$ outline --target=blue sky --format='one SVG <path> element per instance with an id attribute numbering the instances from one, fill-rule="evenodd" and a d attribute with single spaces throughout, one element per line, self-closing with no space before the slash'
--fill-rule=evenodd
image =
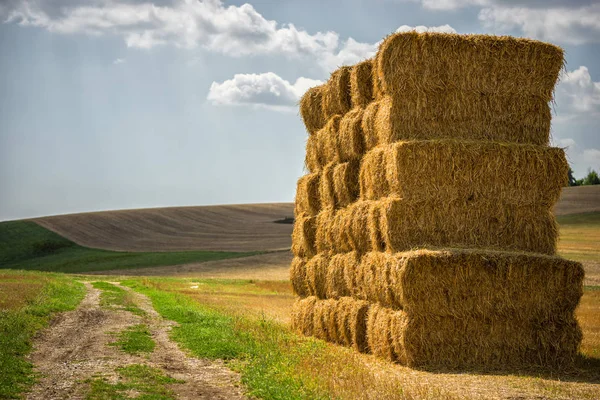
<path id="1" fill-rule="evenodd" d="M 505 34 L 535 38 L 558 44 L 566 50 L 567 69 L 557 87 L 552 133 L 554 145 L 565 147 L 576 176 L 581 178 L 589 167 L 600 171 L 600 2 L 581 0 L 421 0 L 275 1 L 163 0 L 159 1 L 59 0 L 0 1 L 0 146 L 0 220 L 96 210 L 183 205 L 293 201 L 296 180 L 302 173 L 306 134 L 297 111 L 297 100 L 307 88 L 325 80 L 334 68 L 372 56 L 380 39 L 402 27 L 473 33 Z"/>

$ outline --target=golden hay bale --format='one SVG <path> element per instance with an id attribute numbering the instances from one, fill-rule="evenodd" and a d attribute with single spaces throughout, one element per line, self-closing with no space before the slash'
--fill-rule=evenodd
<path id="1" fill-rule="evenodd" d="M 291 328 L 307 336 L 312 336 L 314 333 L 314 310 L 317 299 L 314 297 L 308 297 L 303 299 L 297 299 L 293 306 L 291 314 Z"/>
<path id="2" fill-rule="evenodd" d="M 380 102 L 378 101 L 374 101 L 369 104 L 365 109 L 363 113 L 363 118 L 361 122 L 361 127 L 363 132 L 364 140 L 365 151 L 368 151 L 375 147 L 378 143 L 378 139 L 375 124 L 379 106 Z"/>
<path id="3" fill-rule="evenodd" d="M 317 254 L 308 261 L 305 268 L 306 272 L 306 278 L 308 294 L 322 299 L 326 298 L 326 285 L 328 268 L 331 258 L 327 252 Z"/>
<path id="4" fill-rule="evenodd" d="M 396 267 L 385 286 L 390 286 L 397 294 L 396 300 L 408 312 L 424 315 L 457 316 L 476 315 L 524 319 L 533 317 L 541 319 L 551 319 L 554 314 L 573 313 L 583 293 L 584 270 L 580 263 L 563 259 L 559 257 L 535 254 L 451 249 L 437 251 L 421 250 L 394 255 Z"/>
<path id="5" fill-rule="evenodd" d="M 316 215 L 319 211 L 321 207 L 319 186 L 320 184 L 320 176 L 317 172 L 316 173 L 308 174 L 302 177 L 298 181 L 295 202 L 295 215 L 299 216 L 304 214 L 309 215 Z"/>
<path id="6" fill-rule="evenodd" d="M 552 99 L 553 90 L 564 62 L 562 49 L 553 45 L 533 40 L 500 36 L 405 32 L 390 35 L 381 43 L 377 56 L 377 71 L 384 93 L 412 98 L 424 93 L 439 92 L 451 90 L 489 94 L 507 94 L 523 96 L 537 96 L 547 102 Z"/>
<path id="7" fill-rule="evenodd" d="M 326 300 L 319 300 L 314 296 L 295 302 L 292 314 L 292 328 L 308 336 L 314 336 L 320 339 L 352 347 L 358 351 L 367 352 L 367 317 L 369 306 L 367 302 L 355 300 L 347 297 L 343 297 L 337 300 L 330 299 Z"/>
<path id="8" fill-rule="evenodd" d="M 301 297 L 305 297 L 309 295 L 309 292 L 307 283 L 306 260 L 302 258 L 298 257 L 294 257 L 291 264 L 290 273 L 290 281 L 291 281 L 294 294 Z"/>
<path id="9" fill-rule="evenodd" d="M 344 284 L 339 286 L 346 295 L 394 309 L 402 309 L 413 314 L 464 317 L 472 315 L 524 318 L 532 317 L 547 319 L 556 314 L 574 312 L 583 292 L 582 284 L 584 273 L 581 264 L 558 257 L 527 253 L 505 252 L 484 250 L 447 249 L 443 250 L 420 250 L 397 253 L 372 252 L 362 255 L 357 267 L 358 258 L 352 253 L 332 256 L 328 270 L 327 294 L 335 292 L 330 288 L 330 276 L 344 274 Z M 342 260 L 353 268 L 343 269 L 343 263 L 336 260 Z"/>
<path id="10" fill-rule="evenodd" d="M 394 349 L 393 339 L 391 333 L 391 323 L 394 316 L 394 311 L 380 306 L 376 304 L 370 305 L 367 322 L 367 335 L 368 347 L 371 353 L 379 357 L 392 361 L 396 361 L 396 355 Z"/>
<path id="11" fill-rule="evenodd" d="M 535 252 L 545 254 L 555 254 L 558 234 L 557 225 L 553 214 L 544 207 L 512 205 L 485 199 L 475 201 L 445 200 L 410 201 L 394 198 L 389 198 L 380 202 L 379 227 L 386 249 L 393 252 L 404 251 L 420 247 L 456 247 Z M 358 201 L 353 207 L 363 207 Z M 361 234 L 353 230 L 352 235 Z"/>
<path id="12" fill-rule="evenodd" d="M 329 119 L 324 127 L 312 135 L 308 137 L 306 145 L 305 166 L 311 172 L 319 172 L 326 164 L 333 162 L 339 162 L 338 152 L 339 128 L 341 116 L 337 115 Z"/>
<path id="13" fill-rule="evenodd" d="M 320 203 L 323 208 L 336 208 L 335 187 L 335 181 L 334 174 L 335 168 L 337 164 L 333 163 L 329 163 L 322 169 L 322 173 L 320 183 Z"/>
<path id="14" fill-rule="evenodd" d="M 316 224 L 316 249 L 319 253 L 332 250 L 332 246 L 333 242 L 332 237 L 332 224 L 335 214 L 333 208 L 325 208 L 318 214 Z"/>
<path id="15" fill-rule="evenodd" d="M 378 144 L 387 144 L 404 140 L 423 139 L 421 140 L 452 138 L 456 139 L 493 141 L 545 145 L 549 143 L 551 116 L 549 106 L 543 102 L 512 99 L 502 99 L 492 108 L 489 101 L 482 100 L 477 97 L 470 99 L 475 104 L 465 104 L 467 100 L 460 100 L 463 102 L 433 104 L 441 109 L 438 114 L 428 103 L 423 103 L 422 109 L 415 106 L 407 108 L 407 103 L 420 101 L 417 99 L 407 99 L 402 101 L 385 95 L 380 101 L 373 125 L 375 129 Z"/>
<path id="16" fill-rule="evenodd" d="M 335 207 L 345 207 L 356 201 L 359 193 L 359 178 L 360 162 L 356 160 L 336 165 L 333 171 L 333 176 L 332 174 L 335 197 Z"/>
<path id="17" fill-rule="evenodd" d="M 338 159 L 342 162 L 359 159 L 362 157 L 364 150 L 364 138 L 362 128 L 363 110 L 360 108 L 354 108 L 343 116 L 339 124 L 338 143 L 337 141 Z"/>
<path id="18" fill-rule="evenodd" d="M 350 83 L 350 75 L 351 67 L 345 66 L 333 72 L 325 86 L 322 103 L 323 105 L 324 118 L 327 120 L 335 115 L 343 115 L 350 110 L 351 106 Z"/>
<path id="19" fill-rule="evenodd" d="M 379 77 L 380 75 L 378 69 L 378 54 L 373 58 L 371 59 L 372 65 L 372 70 L 371 75 L 372 73 L 373 96 L 373 100 L 376 101 L 380 99 L 383 95 L 383 91 L 382 82 Z"/>
<path id="20" fill-rule="evenodd" d="M 410 201 L 397 198 L 387 198 L 377 201 L 359 201 L 346 208 L 337 211 L 329 228 L 331 241 L 327 248 L 335 253 L 347 252 L 354 250 L 361 253 L 384 250 L 394 252 L 406 251 L 415 248 L 431 247 L 435 248 L 448 247 L 481 248 L 494 250 L 523 251 L 551 254 L 555 254 L 558 231 L 554 215 L 544 207 L 512 205 L 488 200 L 469 201 L 455 200 L 445 201 L 438 199 L 423 201 Z"/>
<path id="21" fill-rule="evenodd" d="M 367 317 L 370 305 L 366 302 L 362 301 L 358 301 L 348 297 L 344 297 L 337 300 L 338 308 L 338 324 L 340 343 L 351 347 L 360 352 L 368 352 L 367 333 Z"/>
<path id="22" fill-rule="evenodd" d="M 316 231 L 317 217 L 313 216 L 300 216 L 295 219 L 292 235 L 292 253 L 298 257 L 313 257 L 316 253 Z"/>
<path id="23" fill-rule="evenodd" d="M 314 336 L 323 340 L 335 343 L 337 343 L 337 318 L 335 318 L 335 308 L 336 304 L 335 300 L 320 300 L 315 303 L 314 312 Z"/>
<path id="24" fill-rule="evenodd" d="M 353 269 L 354 276 L 347 280 L 355 284 L 349 288 L 350 296 L 363 300 L 377 303 L 383 306 L 395 309 L 402 309 L 405 304 L 397 296 L 399 288 L 395 283 L 402 265 L 402 253 L 397 253 L 398 256 L 382 252 L 370 252 L 363 255 L 357 268 Z"/>
<path id="25" fill-rule="evenodd" d="M 559 368 L 572 367 L 583 335 L 572 312 L 554 316 L 550 319 L 542 320 L 533 318 L 522 320 L 512 318 L 499 318 L 495 316 L 462 318 L 430 316 L 414 316 L 398 311 L 405 315 L 406 323 L 401 336 L 394 335 L 393 340 L 399 342 L 392 347 L 404 350 L 406 364 L 411 367 L 452 368 L 484 368 L 488 369 L 514 367 L 542 366 L 546 368 Z"/>
<path id="26" fill-rule="evenodd" d="M 308 137 L 306 144 L 305 165 L 307 170 L 313 173 L 318 172 L 321 168 L 323 164 L 324 155 L 320 144 L 319 137 L 319 130 L 318 132 Z"/>
<path id="27" fill-rule="evenodd" d="M 314 134 L 325 125 L 326 120 L 324 116 L 322 103 L 325 86 L 321 85 L 308 89 L 302 97 L 300 101 L 300 113 L 301 115 L 307 130 L 310 134 Z"/>
<path id="28" fill-rule="evenodd" d="M 489 199 L 509 204 L 545 206 L 548 210 L 558 201 L 562 188 L 567 185 L 569 167 L 563 149 L 543 146 L 506 143 L 474 141 L 444 140 L 411 141 L 399 142 L 383 147 L 379 147 L 366 154 L 361 169 L 361 198 L 371 200 L 387 196 L 396 196 L 408 200 L 424 200 L 436 198 L 444 200 L 459 199 L 474 201 L 481 199 Z"/>
<path id="29" fill-rule="evenodd" d="M 351 295 L 347 278 L 351 279 L 356 275 L 355 270 L 359 267 L 360 257 L 357 252 L 349 252 L 334 255 L 330 260 L 327 267 L 326 286 L 326 297 L 335 299 Z M 354 285 L 351 281 L 349 285 Z"/>
<path id="30" fill-rule="evenodd" d="M 352 66 L 350 74 L 351 98 L 353 107 L 366 107 L 373 99 L 373 78 L 372 74 L 373 60 L 369 59 Z"/>
<path id="31" fill-rule="evenodd" d="M 388 147 L 377 147 L 367 152 L 362 161 L 359 174 L 360 198 L 363 200 L 378 200 L 391 194 L 386 173 L 388 167 L 387 158 Z"/>

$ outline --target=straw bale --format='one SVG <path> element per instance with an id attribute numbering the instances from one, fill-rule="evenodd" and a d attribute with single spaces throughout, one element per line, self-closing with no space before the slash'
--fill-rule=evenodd
<path id="1" fill-rule="evenodd" d="M 583 269 L 580 263 L 540 254 L 459 249 L 420 250 L 397 253 L 371 252 L 363 254 L 358 265 L 354 253 L 335 255 L 328 266 L 327 295 L 335 293 L 331 286 L 346 295 L 394 309 L 402 309 L 416 314 L 463 317 L 471 315 L 525 318 L 532 317 L 547 319 L 556 314 L 574 311 L 583 293 Z M 344 274 L 344 285 L 337 284 L 340 274 Z M 336 260 L 343 261 L 352 268 L 345 268 L 344 263 Z"/>
<path id="2" fill-rule="evenodd" d="M 307 130 L 310 134 L 314 134 L 325 125 L 326 120 L 324 115 L 322 103 L 325 87 L 324 85 L 320 85 L 307 90 L 300 100 L 300 113 Z"/>
<path id="3" fill-rule="evenodd" d="M 373 85 L 373 99 L 376 101 L 380 99 L 383 95 L 383 89 L 382 82 L 380 78 L 380 74 L 378 70 L 378 59 L 377 61 L 378 54 L 373 58 L 371 59 L 372 63 L 372 73 Z"/>
<path id="4" fill-rule="evenodd" d="M 351 347 L 358 351 L 367 352 L 367 317 L 369 306 L 367 302 L 355 300 L 347 297 L 343 297 L 337 300 L 330 299 L 326 300 L 320 300 L 315 297 L 309 297 L 295 302 L 292 312 L 292 328 L 306 335 Z"/>
<path id="5" fill-rule="evenodd" d="M 490 107 L 489 102 L 475 97 L 469 99 L 473 104 L 464 101 L 455 103 L 441 103 L 436 106 L 440 108 L 439 114 L 425 105 L 421 108 L 414 105 L 408 108 L 407 104 L 412 102 L 417 103 L 419 99 L 404 99 L 400 101 L 390 96 L 384 96 L 380 101 L 374 123 L 378 144 L 387 144 L 402 140 L 451 138 L 458 139 L 496 141 L 529 144 L 548 145 L 549 141 L 551 118 L 550 110 L 545 103 L 515 99 L 506 99 L 501 102 L 505 109 L 500 106 Z M 465 116 L 455 116 L 461 113 Z"/>
<path id="6" fill-rule="evenodd" d="M 330 251 L 334 248 L 332 246 L 334 242 L 332 237 L 333 233 L 333 221 L 335 216 L 335 212 L 333 208 L 325 208 L 317 215 L 316 226 L 316 249 L 319 253 L 321 252 Z"/>
<path id="7" fill-rule="evenodd" d="M 344 115 L 339 124 L 338 143 L 338 157 L 341 162 L 349 161 L 358 159 L 362 157 L 364 150 L 364 138 L 362 129 L 363 109 L 359 108 L 354 108 Z"/>
<path id="8" fill-rule="evenodd" d="M 387 196 L 397 196 L 406 200 L 445 199 L 462 199 L 472 201 L 488 199 L 509 204 L 546 206 L 548 210 L 558 201 L 562 188 L 566 186 L 569 166 L 563 149 L 543 146 L 506 143 L 443 139 L 441 140 L 413 141 L 399 142 L 370 151 L 365 158 L 361 168 L 361 198 L 372 200 Z"/>
<path id="9" fill-rule="evenodd" d="M 313 257 L 316 253 L 316 233 L 317 217 L 313 216 L 301 216 L 295 218 L 292 234 L 292 252 L 295 256 L 302 257 Z"/>
<path id="10" fill-rule="evenodd" d="M 351 67 L 345 66 L 333 72 L 325 86 L 325 88 L 322 102 L 323 106 L 324 118 L 328 119 L 335 115 L 343 115 L 351 109 L 351 98 L 350 77 Z"/>
<path id="11" fill-rule="evenodd" d="M 363 132 L 364 140 L 365 152 L 373 148 L 378 145 L 378 140 L 377 133 L 375 125 L 377 115 L 380 102 L 378 101 L 373 101 L 366 107 L 363 113 L 363 118 L 361 123 L 361 127 Z"/>
<path id="12" fill-rule="evenodd" d="M 419 250 L 413 252 L 395 255 L 397 262 L 397 268 L 393 270 L 396 276 L 388 280 L 390 286 L 395 287 L 399 302 L 407 312 L 424 315 L 457 316 L 476 315 L 524 319 L 534 317 L 540 319 L 551 319 L 553 315 L 573 313 L 583 293 L 584 270 L 580 263 L 563 259 L 559 257 L 536 254 L 465 250 L 443 250 L 437 251 Z"/>
<path id="13" fill-rule="evenodd" d="M 350 74 L 351 98 L 353 107 L 366 107 L 373 99 L 373 78 L 372 74 L 373 60 L 369 59 L 352 66 Z"/>
<path id="14" fill-rule="evenodd" d="M 392 361 L 397 361 L 397 358 L 394 345 L 394 339 L 392 336 L 392 319 L 396 316 L 394 311 L 375 304 L 370 305 L 367 322 L 367 336 L 368 346 L 371 353 L 379 357 Z"/>
<path id="15" fill-rule="evenodd" d="M 329 163 L 334 162 L 339 162 L 338 151 L 339 129 L 341 116 L 337 115 L 329 119 L 323 128 L 318 131 L 307 139 L 306 149 L 305 164 L 307 168 L 310 172 L 318 172 Z"/>
<path id="16" fill-rule="evenodd" d="M 326 284 L 328 268 L 331 258 L 328 253 L 324 252 L 317 254 L 306 263 L 306 278 L 308 294 L 322 299 L 326 299 Z"/>
<path id="17" fill-rule="evenodd" d="M 307 282 L 306 259 L 298 257 L 294 257 L 291 264 L 290 273 L 290 281 L 291 281 L 294 294 L 301 297 L 305 297 L 309 295 L 309 291 Z"/>
<path id="18" fill-rule="evenodd" d="M 388 198 L 380 202 L 379 227 L 386 250 L 394 252 L 408 250 L 419 247 L 460 247 L 535 252 L 545 254 L 555 254 L 558 232 L 554 215 L 544 207 L 503 204 L 493 200 L 481 199 L 477 201 L 445 200 L 409 201 L 396 198 Z M 356 202 L 356 208 L 365 207 Z M 353 230 L 352 235 L 360 234 Z"/>
<path id="19" fill-rule="evenodd" d="M 403 349 L 406 357 L 406 364 L 411 367 L 456 368 L 483 368 L 487 369 L 530 366 L 542 366 L 548 368 L 562 368 L 572 366 L 582 339 L 582 334 L 573 313 L 556 314 L 550 319 L 543 320 L 532 318 L 523 321 L 512 317 L 504 319 L 493 316 L 460 318 L 432 316 L 415 316 L 399 311 L 404 314 L 406 321 L 401 336 L 394 335 L 392 339 L 398 342 L 394 347 Z"/>
<path id="20" fill-rule="evenodd" d="M 306 169 L 310 172 L 314 173 L 319 171 L 324 163 L 323 161 L 324 157 L 322 149 L 320 145 L 319 136 L 321 130 L 316 133 L 308 137 L 306 144 L 305 165 Z"/>
<path id="21" fill-rule="evenodd" d="M 297 299 L 294 303 L 291 314 L 291 325 L 292 329 L 301 333 L 307 336 L 314 336 L 314 317 L 315 313 L 314 309 L 317 302 L 317 297 L 308 297 L 303 299 Z"/>
<path id="22" fill-rule="evenodd" d="M 387 173 L 388 165 L 387 158 L 388 148 L 379 146 L 369 151 L 363 158 L 359 174 L 360 196 L 361 200 L 376 200 L 390 195 L 391 193 L 388 182 Z"/>
<path id="23" fill-rule="evenodd" d="M 338 210 L 333 217 L 329 239 L 328 249 L 336 253 L 346 252 L 354 250 L 363 253 L 371 251 L 383 251 L 399 252 L 419 248 L 461 247 L 468 248 L 483 248 L 493 250 L 522 251 L 550 254 L 555 254 L 558 233 L 556 221 L 552 212 L 543 207 L 533 206 L 522 206 L 499 203 L 491 200 L 466 201 L 454 200 L 445 201 L 438 199 L 423 201 L 410 201 L 397 198 L 386 198 L 378 201 L 357 201 L 347 208 Z"/>
<path id="24" fill-rule="evenodd" d="M 378 246 L 374 242 L 379 234 L 376 230 L 378 226 L 369 222 L 375 219 L 375 214 L 376 208 L 380 206 L 378 202 L 361 201 L 354 203 L 349 207 L 337 211 L 333 219 L 331 239 L 331 249 L 338 253 L 353 251 L 357 251 L 360 253 L 371 251 Z"/>
<path id="25" fill-rule="evenodd" d="M 355 286 L 356 272 L 360 264 L 360 255 L 356 252 L 350 252 L 333 255 L 330 260 L 328 267 L 327 265 L 326 288 L 326 297 L 334 299 L 351 295 L 350 288 Z"/>
<path id="26" fill-rule="evenodd" d="M 335 318 L 336 309 L 335 308 L 336 304 L 335 300 L 320 300 L 315 303 L 314 312 L 314 336 L 323 340 L 335 343 L 338 343 L 337 336 L 337 318 Z"/>
<path id="27" fill-rule="evenodd" d="M 412 98 L 423 93 L 440 92 L 456 90 L 486 94 L 506 94 L 524 96 L 537 96 L 547 102 L 552 99 L 553 90 L 563 64 L 563 50 L 557 46 L 533 40 L 500 36 L 405 32 L 390 35 L 381 43 L 377 56 L 377 73 L 385 93 Z"/>
<path id="28" fill-rule="evenodd" d="M 359 193 L 359 178 L 360 162 L 357 160 L 356 160 L 336 165 L 333 171 L 333 183 L 335 195 L 335 207 L 345 207 L 356 201 Z"/>
<path id="29" fill-rule="evenodd" d="M 308 174 L 302 177 L 298 181 L 295 202 L 295 215 L 299 216 L 304 214 L 309 215 L 316 215 L 319 211 L 321 207 L 319 186 L 320 184 L 320 176 L 317 172 L 316 173 Z"/>
<path id="30" fill-rule="evenodd" d="M 337 164 L 332 162 L 326 165 L 322 170 L 321 176 L 319 194 L 320 192 L 320 203 L 323 208 L 336 208 L 335 183 L 334 172 Z"/>

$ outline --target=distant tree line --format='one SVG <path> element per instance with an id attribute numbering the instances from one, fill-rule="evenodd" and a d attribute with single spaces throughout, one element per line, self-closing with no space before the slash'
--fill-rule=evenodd
<path id="1" fill-rule="evenodd" d="M 595 170 L 588 169 L 588 174 L 584 178 L 580 179 L 576 179 L 573 174 L 572 168 L 569 168 L 568 179 L 569 177 L 569 186 L 573 186 L 596 185 L 600 185 L 600 178 L 598 174 Z"/>

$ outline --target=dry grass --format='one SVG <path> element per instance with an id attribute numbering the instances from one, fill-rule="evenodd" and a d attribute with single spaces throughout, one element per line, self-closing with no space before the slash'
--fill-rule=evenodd
<path id="1" fill-rule="evenodd" d="M 4 274 L 0 273 L 0 311 L 13 310 L 17 310 L 21 308 L 29 302 L 35 299 L 40 293 L 44 286 L 49 280 L 40 274 L 31 274 L 27 273 L 19 274 Z"/>

